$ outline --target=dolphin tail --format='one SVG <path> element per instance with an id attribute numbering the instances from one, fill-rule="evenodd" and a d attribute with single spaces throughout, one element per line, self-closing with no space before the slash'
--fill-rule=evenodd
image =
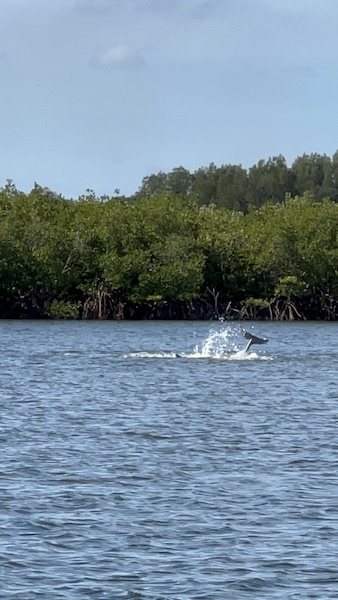
<path id="1" fill-rule="evenodd" d="M 259 345 L 264 344 L 268 342 L 268 339 L 262 338 L 260 338 L 251 334 L 243 329 L 242 328 L 242 333 L 244 337 L 248 340 L 249 340 L 247 345 L 245 348 L 245 352 L 247 352 L 252 344 L 257 344 Z"/>
<path id="2" fill-rule="evenodd" d="M 252 340 L 249 340 L 249 341 L 245 347 L 244 350 L 244 352 L 248 352 L 249 349 L 252 344 Z"/>

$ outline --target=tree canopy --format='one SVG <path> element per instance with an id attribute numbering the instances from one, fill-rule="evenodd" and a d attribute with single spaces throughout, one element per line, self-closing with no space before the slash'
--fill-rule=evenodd
<path id="1" fill-rule="evenodd" d="M 338 314 L 338 210 L 337 196 L 338 152 L 332 159 L 318 155 L 302 155 L 289 168 L 282 156 L 260 162 L 247 171 L 239 166 L 201 168 L 192 175 L 181 166 L 170 173 L 145 178 L 138 193 L 130 198 L 117 196 L 97 198 L 91 189 L 78 199 L 68 199 L 36 184 L 29 193 L 22 193 L 10 180 L 0 191 L 0 317 L 84 318 L 209 318 L 214 315 L 232 318 L 310 318 L 335 319 Z"/>
<path id="2" fill-rule="evenodd" d="M 310 154 L 305 154 L 295 159 L 291 166 L 287 165 L 286 160 L 282 155 L 271 157 L 267 160 L 260 160 L 248 169 L 238 165 L 225 164 L 218 167 L 212 162 L 208 167 L 202 167 L 191 173 L 183 167 L 178 167 L 167 173 L 162 172 L 145 177 L 136 195 L 141 196 L 156 195 L 164 191 L 196 197 L 200 205 L 214 204 L 218 207 L 247 212 L 250 206 L 260 207 L 267 202 L 283 202 L 287 193 L 293 198 L 309 192 L 314 201 L 320 201 L 327 197 L 336 202 L 338 201 L 338 150 L 331 159 L 328 155 Z"/>

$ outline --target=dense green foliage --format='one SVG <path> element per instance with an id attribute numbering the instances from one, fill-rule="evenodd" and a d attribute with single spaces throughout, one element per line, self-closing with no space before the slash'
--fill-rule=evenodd
<path id="1" fill-rule="evenodd" d="M 338 207 L 337 199 L 338 155 L 332 160 L 315 155 L 297 159 L 290 170 L 282 158 L 258 164 L 247 173 L 240 167 L 213 168 L 198 171 L 193 182 L 187 170 L 177 169 L 168 190 L 151 190 L 151 177 L 142 185 L 148 187 L 131 198 L 97 198 L 91 190 L 77 200 L 68 200 L 37 184 L 29 194 L 18 191 L 10 180 L 0 192 L 0 317 L 104 318 L 208 318 L 221 314 L 229 318 L 311 318 L 334 319 L 338 316 Z M 171 175 L 162 177 L 166 189 Z M 249 202 L 249 191 L 258 202 Z M 285 194 L 286 186 L 292 190 Z M 201 191 L 197 194 L 197 182 Z"/>
<path id="2" fill-rule="evenodd" d="M 247 212 L 250 206 L 254 206 L 258 208 L 267 202 L 283 202 L 287 193 L 294 197 L 309 192 L 314 201 L 320 201 L 326 197 L 338 202 L 338 150 L 331 158 L 325 155 L 314 154 L 299 156 L 289 168 L 283 156 L 272 157 L 268 161 L 262 160 L 247 170 L 240 165 L 223 165 L 217 168 L 213 163 L 192 173 L 182 167 L 175 168 L 169 173 L 162 172 L 145 177 L 139 191 L 140 196 L 149 195 L 156 195 L 165 191 L 186 196 L 195 196 L 200 205 L 214 204 L 218 207 Z"/>

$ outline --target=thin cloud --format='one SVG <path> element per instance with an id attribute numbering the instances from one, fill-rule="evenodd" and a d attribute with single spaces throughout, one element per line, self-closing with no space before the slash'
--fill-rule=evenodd
<path id="1" fill-rule="evenodd" d="M 225 14 L 234 13 L 239 13 L 245 10 L 251 9 L 245 0 L 206 0 L 194 5 L 190 12 L 191 17 L 198 20 L 202 20 L 212 18 L 217 18 Z"/>
<path id="2" fill-rule="evenodd" d="M 159 15 L 164 14 L 162 15 L 166 15 L 169 13 L 175 12 L 179 7 L 177 0 L 143 0 L 134 2 L 134 8 L 136 11 L 149 13 Z"/>
<path id="3" fill-rule="evenodd" d="M 121 8 L 138 12 L 149 13 L 155 15 L 167 14 L 173 12 L 179 8 L 178 0 L 77 0 L 75 7 L 76 11 L 95 13 L 108 13 L 117 8 Z"/>
<path id="4" fill-rule="evenodd" d="M 81 11 L 85 12 L 98 13 L 106 13 L 111 11 L 115 8 L 123 5 L 123 2 L 120 0 L 78 0 L 75 5 L 75 9 Z"/>
<path id="5" fill-rule="evenodd" d="M 145 60 L 141 55 L 133 51 L 126 46 L 122 45 L 117 45 L 97 51 L 90 62 L 91 66 L 106 68 L 138 68 L 145 65 Z"/>
<path id="6" fill-rule="evenodd" d="M 201 20 L 207 19 L 208 18 L 212 16 L 214 16 L 214 14 L 217 9 L 217 3 L 212 0 L 211 1 L 207 1 L 196 5 L 191 11 L 191 16 L 196 19 Z"/>
<path id="7" fill-rule="evenodd" d="M 318 73 L 314 67 L 310 66 L 305 66 L 299 65 L 301 66 L 290 66 L 282 68 L 282 73 L 287 76 L 299 78 L 308 78 L 312 79 L 318 77 Z"/>

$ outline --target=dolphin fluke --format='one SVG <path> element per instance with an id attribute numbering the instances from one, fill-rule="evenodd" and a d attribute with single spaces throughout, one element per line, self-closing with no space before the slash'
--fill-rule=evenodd
<path id="1" fill-rule="evenodd" d="M 259 345 L 264 344 L 268 342 L 268 339 L 260 338 L 248 332 L 243 329 L 241 329 L 243 336 L 249 341 L 245 349 L 245 352 L 247 352 L 252 344 L 257 344 Z"/>

